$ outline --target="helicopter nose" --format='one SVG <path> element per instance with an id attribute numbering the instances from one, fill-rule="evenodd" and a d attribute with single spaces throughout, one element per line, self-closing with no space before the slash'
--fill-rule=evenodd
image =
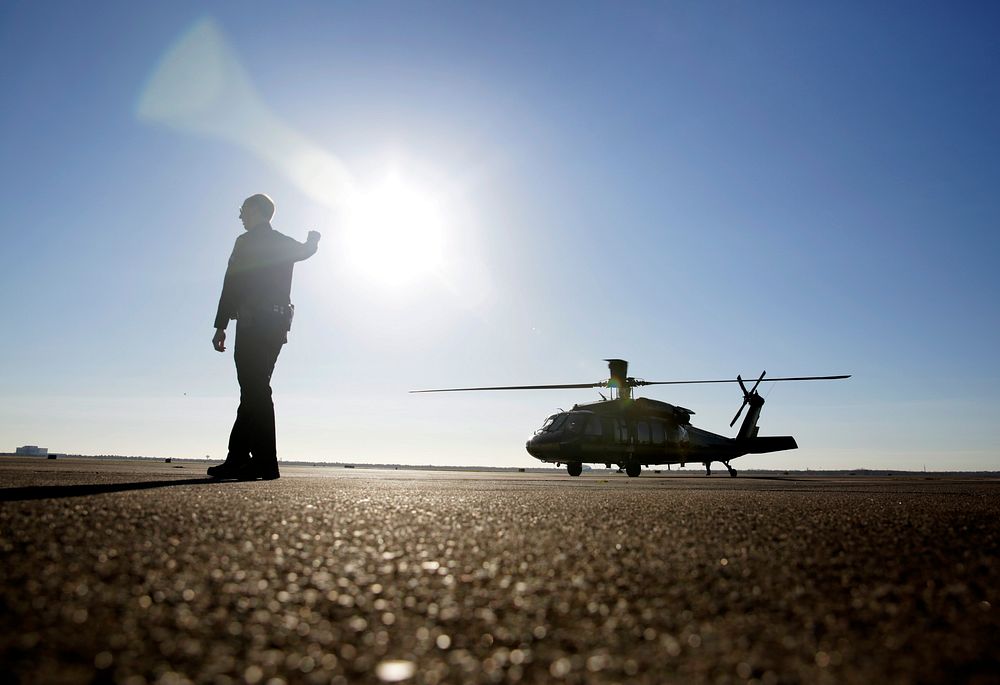
<path id="1" fill-rule="evenodd" d="M 528 440 L 525 445 L 526 449 L 530 455 L 536 458 L 544 460 L 556 456 L 559 450 L 559 444 L 558 440 L 553 440 L 551 436 L 547 435 L 537 435 Z"/>

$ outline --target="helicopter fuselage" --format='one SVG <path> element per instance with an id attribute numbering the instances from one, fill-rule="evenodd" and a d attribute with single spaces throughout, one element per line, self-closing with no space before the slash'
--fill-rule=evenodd
<path id="1" fill-rule="evenodd" d="M 736 438 L 725 437 L 693 426 L 690 422 L 691 410 L 664 402 L 643 398 L 620 398 L 575 406 L 569 411 L 552 415 L 526 444 L 528 453 L 543 462 L 567 465 L 570 475 L 578 475 L 584 463 L 616 464 L 631 475 L 639 475 L 641 467 L 650 465 L 700 463 L 710 470 L 711 462 L 720 462 L 726 465 L 732 476 L 736 473 L 728 464 L 729 460 L 747 454 L 796 449 L 797 445 L 791 436 L 757 437 L 756 421 L 759 414 L 759 406 L 748 415 Z"/>

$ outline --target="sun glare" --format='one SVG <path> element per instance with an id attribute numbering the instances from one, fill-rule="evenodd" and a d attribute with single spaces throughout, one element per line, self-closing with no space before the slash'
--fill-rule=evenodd
<path id="1" fill-rule="evenodd" d="M 398 175 L 391 175 L 383 183 L 366 190 L 361 190 L 346 209 L 344 238 L 347 256 L 352 265 L 367 279 L 384 286 L 397 286 L 407 284 L 437 272 L 443 263 L 443 216 L 433 196 L 421 191 L 417 186 L 403 181 Z"/>

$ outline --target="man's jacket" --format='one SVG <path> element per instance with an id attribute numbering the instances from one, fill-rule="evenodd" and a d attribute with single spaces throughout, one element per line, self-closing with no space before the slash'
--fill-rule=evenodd
<path id="1" fill-rule="evenodd" d="M 301 243 L 272 229 L 269 224 L 262 224 L 237 237 L 228 265 L 215 321 L 215 327 L 225 329 L 230 319 L 236 319 L 239 311 L 290 304 L 290 292 L 294 263 L 308 258 L 317 251 L 317 242 Z"/>

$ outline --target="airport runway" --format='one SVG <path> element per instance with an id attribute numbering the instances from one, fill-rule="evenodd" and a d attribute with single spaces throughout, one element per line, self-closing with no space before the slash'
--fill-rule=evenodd
<path id="1" fill-rule="evenodd" d="M 577 477 L 533 474 L 285 468 L 280 481 L 220 484 L 203 481 L 204 465 L 0 458 L 0 668 L 13 683 L 326 683 L 330 682 L 485 683 L 744 683 L 1000 682 L 1000 482 L 991 479 L 905 478 L 775 478 L 650 474 L 634 479 L 600 470 Z"/>

